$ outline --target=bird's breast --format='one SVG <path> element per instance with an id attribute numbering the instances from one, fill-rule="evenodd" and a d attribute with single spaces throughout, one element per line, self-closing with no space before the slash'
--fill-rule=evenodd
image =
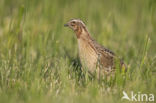
<path id="1" fill-rule="evenodd" d="M 96 70 L 97 59 L 98 57 L 94 49 L 87 41 L 82 39 L 78 39 L 78 43 L 79 53 L 81 63 L 83 67 L 89 69 L 90 72 L 94 72 L 95 68 Z"/>

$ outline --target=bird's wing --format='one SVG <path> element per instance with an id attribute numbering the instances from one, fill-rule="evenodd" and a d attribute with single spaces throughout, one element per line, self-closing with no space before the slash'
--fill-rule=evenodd
<path id="1" fill-rule="evenodd" d="M 96 41 L 92 40 L 93 43 L 91 44 L 94 44 L 95 49 L 97 54 L 98 54 L 98 58 L 100 63 L 100 66 L 101 64 L 103 68 L 101 69 L 106 69 L 106 71 L 112 71 L 114 64 L 114 60 L 115 54 L 111 51 L 108 49 L 107 49 L 101 45 L 99 45 Z"/>
<path id="2" fill-rule="evenodd" d="M 102 48 L 98 48 L 98 54 L 100 61 L 101 66 L 102 64 L 103 69 L 104 69 L 108 72 L 109 72 L 113 71 L 114 67 L 114 54 L 111 53 L 113 52 L 111 52 L 107 49 L 100 47 Z"/>
<path id="3" fill-rule="evenodd" d="M 95 48 L 97 55 L 98 53 L 98 59 L 101 65 L 101 67 L 104 67 L 101 69 L 105 69 L 107 71 L 105 72 L 110 72 L 115 71 L 116 65 L 116 63 L 121 64 L 119 65 L 122 70 L 123 68 L 125 72 L 127 69 L 126 65 L 124 64 L 123 60 L 122 60 L 118 57 L 110 50 L 101 45 L 98 44 L 95 40 L 91 40 L 91 42 L 94 42 L 90 44 L 93 44 L 94 50 Z"/>

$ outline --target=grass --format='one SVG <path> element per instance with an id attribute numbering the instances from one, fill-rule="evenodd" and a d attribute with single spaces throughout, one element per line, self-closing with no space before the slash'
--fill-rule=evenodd
<path id="1" fill-rule="evenodd" d="M 82 0 L 76 0 L 0 0 L 0 103 L 52 103 L 50 102 L 59 103 L 96 103 L 94 102 L 103 103 L 122 103 L 129 102 L 126 100 L 121 100 L 123 90 L 130 94 L 131 91 L 145 93 L 149 93 L 156 94 L 156 54 L 155 56 L 156 48 L 155 49 L 156 41 L 156 2 L 153 0 Z M 99 83 L 96 79 L 89 78 L 86 73 L 82 72 L 78 57 L 77 48 L 77 42 L 76 37 L 71 30 L 63 27 L 63 24 L 72 18 L 79 18 L 84 21 L 93 37 L 101 44 L 110 49 L 123 58 L 129 68 L 126 75 L 118 72 L 114 81 L 103 81 Z"/>

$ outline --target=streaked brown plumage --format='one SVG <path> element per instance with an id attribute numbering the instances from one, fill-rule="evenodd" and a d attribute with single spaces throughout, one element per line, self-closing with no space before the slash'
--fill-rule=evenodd
<path id="1" fill-rule="evenodd" d="M 87 29 L 85 25 L 81 20 L 77 19 L 73 19 L 63 26 L 66 26 L 72 29 L 75 33 L 77 37 L 78 42 L 79 54 L 80 60 L 83 67 L 88 69 L 88 71 L 92 74 L 97 70 L 99 75 L 109 75 L 114 73 L 115 69 L 115 60 L 117 57 L 113 52 L 100 45 L 94 40 L 92 38 Z M 123 62 L 121 60 L 120 62 L 120 66 L 126 68 Z"/>

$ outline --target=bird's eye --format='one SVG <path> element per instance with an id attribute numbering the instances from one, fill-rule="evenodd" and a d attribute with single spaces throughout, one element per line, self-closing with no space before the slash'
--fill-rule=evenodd
<path id="1" fill-rule="evenodd" d="M 72 23 L 71 21 L 71 26 L 75 26 L 76 22 L 74 20 Z"/>
<path id="2" fill-rule="evenodd" d="M 71 23 L 75 24 L 77 22 L 74 21 Z"/>

